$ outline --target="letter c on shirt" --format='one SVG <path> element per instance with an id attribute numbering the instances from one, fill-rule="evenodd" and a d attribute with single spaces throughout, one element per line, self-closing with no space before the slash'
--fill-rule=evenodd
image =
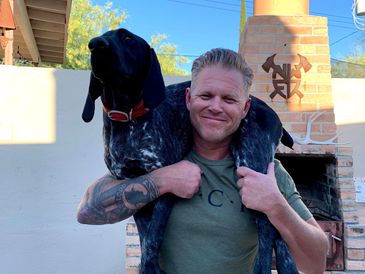
<path id="1" fill-rule="evenodd" d="M 221 207 L 223 205 L 222 201 L 221 203 L 217 203 L 217 201 L 212 201 L 212 197 L 217 191 L 223 198 L 223 192 L 222 190 L 214 189 L 216 190 L 212 190 L 209 194 L 208 197 L 208 201 L 210 205 L 217 207 Z"/>

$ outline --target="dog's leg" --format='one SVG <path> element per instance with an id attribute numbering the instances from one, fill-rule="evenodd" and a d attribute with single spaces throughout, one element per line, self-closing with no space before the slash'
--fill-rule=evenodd
<path id="1" fill-rule="evenodd" d="M 256 221 L 258 229 L 258 233 L 259 249 L 255 264 L 253 274 L 271 274 L 272 258 L 272 254 L 277 231 L 273 228 L 270 222 L 264 216 L 261 218 L 257 218 Z M 256 213 L 259 214 L 261 213 Z"/>
<path id="2" fill-rule="evenodd" d="M 159 198 L 154 205 L 152 217 L 148 225 L 147 233 L 148 237 L 144 237 L 141 244 L 142 252 L 140 274 L 163 274 L 164 272 L 160 269 L 159 264 L 159 255 L 161 246 L 163 239 L 164 234 L 168 220 L 170 214 L 176 197 L 170 194 L 169 195 L 165 195 Z"/>
<path id="3" fill-rule="evenodd" d="M 287 244 L 285 243 L 281 237 L 277 237 L 275 241 L 274 250 L 275 250 L 276 258 L 276 264 L 277 272 L 280 274 L 299 274 L 299 273 L 296 267 L 294 260 L 288 250 Z"/>
<path id="4" fill-rule="evenodd" d="M 237 167 L 238 166 L 246 166 L 258 172 L 266 173 L 268 164 L 273 161 L 276 148 L 282 135 L 282 126 L 279 118 L 274 111 L 269 108 L 264 102 L 252 96 L 251 107 L 246 119 L 241 122 L 240 129 L 235 136 L 231 150 Z M 275 244 L 275 240 L 280 238 L 283 242 L 279 233 L 276 229 L 269 221 L 265 215 L 256 211 L 252 211 L 257 223 L 259 243 L 259 247 L 258 256 L 255 263 L 254 274 L 271 274 L 272 254 Z M 292 274 L 296 268 L 294 261 L 292 259 L 282 264 L 283 256 L 290 256 L 287 246 L 280 245 L 279 240 L 278 256 L 279 264 L 278 271 L 282 274 Z"/>

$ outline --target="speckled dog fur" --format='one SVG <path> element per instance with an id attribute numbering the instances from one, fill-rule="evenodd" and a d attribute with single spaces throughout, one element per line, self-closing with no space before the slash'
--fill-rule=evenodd
<path id="1" fill-rule="evenodd" d="M 142 175 L 160 167 L 181 161 L 191 148 L 192 138 L 189 115 L 185 105 L 185 89 L 191 85 L 189 81 L 165 87 L 156 54 L 143 39 L 124 29 L 118 29 L 104 34 L 90 41 L 92 71 L 88 95 L 83 112 L 83 118 L 87 123 L 94 117 L 94 101 L 100 96 L 103 103 L 111 109 L 127 112 L 143 98 L 146 107 L 150 109 L 149 113 L 133 121 L 127 122 L 112 121 L 104 112 L 104 139 L 105 161 L 108 168 L 114 176 L 120 179 Z M 231 151 L 237 166 L 246 166 L 265 174 L 268 164 L 273 161 L 275 152 L 283 132 L 282 124 L 275 112 L 262 101 L 252 96 L 251 108 L 234 137 L 231 147 Z M 163 196 L 141 209 L 134 216 L 139 232 L 142 253 L 140 273 L 145 274 L 163 273 L 158 264 L 159 252 L 168 218 L 174 203 L 175 198 L 172 194 Z M 278 272 L 285 274 L 298 273 L 292 258 L 285 243 L 264 215 L 258 212 L 253 212 L 257 218 L 259 237 L 259 254 L 256 261 L 254 273 L 271 273 L 272 250 L 275 249 Z"/>

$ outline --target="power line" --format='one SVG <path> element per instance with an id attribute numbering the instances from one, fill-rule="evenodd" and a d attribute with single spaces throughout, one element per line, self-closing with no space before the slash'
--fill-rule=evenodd
<path id="1" fill-rule="evenodd" d="M 328 18 L 329 21 L 341 23 L 354 25 L 353 24 L 353 20 L 352 22 L 346 22 L 342 21 L 334 20 L 330 18 Z"/>
<path id="2" fill-rule="evenodd" d="M 167 1 L 179 3 L 187 5 L 196 6 L 204 8 L 216 9 L 217 10 L 233 12 L 238 13 L 241 11 L 239 10 L 229 9 L 225 8 L 208 5 L 201 4 L 190 2 L 178 0 L 169 0 Z M 203 1 L 214 3 L 216 3 L 228 5 L 234 5 L 234 4 L 222 2 L 223 1 L 213 0 L 205 0 Z M 332 24 L 327 25 L 336 28 L 350 29 L 352 30 L 353 28 L 346 26 Z M 348 17 L 332 15 L 328 14 L 313 12 L 311 13 L 318 14 L 328 16 L 332 16 L 342 18 L 349 19 Z M 347 24 L 352 24 L 349 22 L 339 21 L 334 19 L 328 18 L 329 21 Z"/>
<path id="3" fill-rule="evenodd" d="M 330 16 L 340 18 L 349 19 L 353 19 L 350 17 L 348 17 L 336 15 L 323 13 L 320 13 L 312 11 L 309 13 L 320 15 Z"/>
<path id="4" fill-rule="evenodd" d="M 354 28 L 343 26 L 336 25 L 328 24 L 329 27 L 332 27 L 346 29 L 353 30 Z"/>
<path id="5" fill-rule="evenodd" d="M 341 38 L 330 44 L 330 46 L 331 46 L 349 37 L 358 32 L 358 30 L 355 31 Z"/>
<path id="6" fill-rule="evenodd" d="M 211 0 L 203 0 L 207 2 L 208 2 L 221 4 L 231 6 L 239 7 L 242 5 L 237 4 L 229 3 L 221 1 Z"/>
<path id="7" fill-rule="evenodd" d="M 331 22 L 334 22 L 346 24 L 351 24 L 353 23 L 341 21 L 330 18 L 328 16 L 347 19 L 351 19 L 350 18 L 342 16 L 331 14 L 315 12 L 314 11 L 310 13 L 327 16 L 330 24 L 328 24 L 329 27 L 346 29 L 353 30 L 351 27 L 342 25 L 331 24 Z M 228 9 L 220 7 L 215 7 L 213 6 L 200 4 L 178 0 L 168 0 L 171 2 L 175 2 L 184 4 L 189 5 L 197 6 L 205 8 L 209 8 L 224 11 L 236 12 L 238 13 L 241 11 L 237 10 Z M 225 5 L 236 6 L 238 7 L 239 5 L 224 2 L 216 0 L 204 0 L 204 1 L 212 3 L 216 3 Z M 337 40 L 331 44 L 329 45 L 331 46 L 349 37 L 358 32 L 359 31 L 355 31 Z M 183 56 L 188 57 L 198 57 L 194 55 L 191 56 L 187 55 L 183 55 Z"/>
<path id="8" fill-rule="evenodd" d="M 233 12 L 237 12 L 237 13 L 241 12 L 237 10 L 233 10 L 224 8 L 215 7 L 207 5 L 198 4 L 190 2 L 174 0 L 169 0 L 167 1 L 181 3 L 183 4 L 197 6 L 201 7 L 214 9 L 228 11 Z"/>

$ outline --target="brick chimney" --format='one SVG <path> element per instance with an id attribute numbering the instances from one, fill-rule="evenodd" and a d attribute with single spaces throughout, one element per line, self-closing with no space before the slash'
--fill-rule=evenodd
<path id="1" fill-rule="evenodd" d="M 344 235 L 337 235 L 340 240 L 334 240 L 332 232 L 327 231 L 332 248 L 327 257 L 327 270 L 344 271 L 358 271 L 365 270 L 365 261 L 356 259 L 365 252 L 365 245 L 362 238 L 365 234 L 365 229 L 358 222 L 358 214 L 355 204 L 355 190 L 353 181 L 352 146 L 341 144 L 336 144 L 336 140 L 325 142 L 337 135 L 332 94 L 330 56 L 328 40 L 327 17 L 312 16 L 308 15 L 309 7 L 308 1 L 302 0 L 268 0 L 264 1 L 254 0 L 254 16 L 250 17 L 246 23 L 245 30 L 241 33 L 239 51 L 244 57 L 254 72 L 254 82 L 251 90 L 251 94 L 263 100 L 277 112 L 281 119 L 285 128 L 293 135 L 297 137 L 300 144 L 295 144 L 293 151 L 281 145 L 278 150 L 278 157 L 284 164 L 288 163 L 288 170 L 299 182 L 304 176 L 308 181 L 310 177 L 316 182 L 309 187 L 304 182 L 300 182 L 303 192 L 310 195 L 317 191 L 314 197 L 303 197 L 312 204 L 315 218 L 319 212 L 319 221 L 334 221 L 338 227 L 344 225 Z M 305 173 L 311 173 L 315 171 L 321 173 L 316 176 L 306 176 Z M 334 260 L 334 256 L 342 251 L 343 258 Z M 310 138 L 305 139 L 308 129 L 310 124 Z M 323 168 L 317 168 L 318 163 L 323 163 Z M 328 223 L 324 222 L 324 227 L 328 227 Z"/>

